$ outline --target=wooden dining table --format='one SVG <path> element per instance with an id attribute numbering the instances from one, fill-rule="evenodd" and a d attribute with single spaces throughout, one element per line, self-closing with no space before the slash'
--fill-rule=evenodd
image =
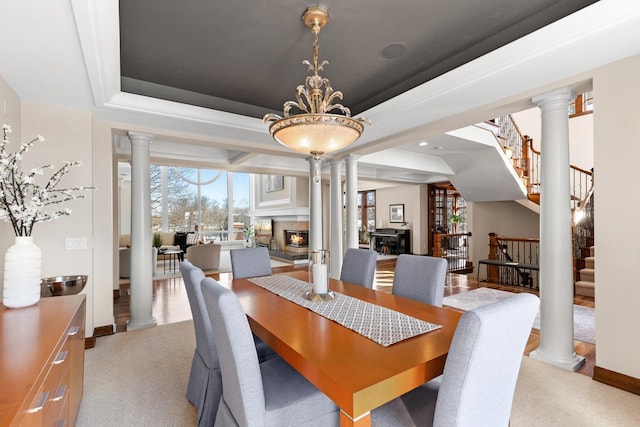
<path id="1" fill-rule="evenodd" d="M 303 376 L 335 402 L 340 409 L 340 426 L 370 426 L 372 410 L 430 380 L 441 375 L 455 329 L 462 313 L 455 310 L 433 306 L 387 293 L 331 279 L 329 283 L 330 290 L 397 311 L 422 320 L 443 326 L 438 329 L 407 339 L 385 347 L 358 333 L 263 288 L 246 279 L 232 279 L 230 287 L 237 295 L 247 315 L 253 333 L 262 339 Z M 284 274 L 305 281 L 309 278 L 305 269 Z"/>

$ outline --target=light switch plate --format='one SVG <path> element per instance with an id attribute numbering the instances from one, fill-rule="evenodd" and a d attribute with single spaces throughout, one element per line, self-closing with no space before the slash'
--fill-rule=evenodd
<path id="1" fill-rule="evenodd" d="M 65 241 L 65 250 L 79 250 L 86 249 L 87 247 L 87 239 L 84 237 L 74 237 L 72 238 L 66 238 Z"/>

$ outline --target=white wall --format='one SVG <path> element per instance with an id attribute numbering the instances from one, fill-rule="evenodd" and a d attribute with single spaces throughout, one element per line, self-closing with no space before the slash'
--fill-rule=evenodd
<path id="1" fill-rule="evenodd" d="M 596 286 L 595 294 L 596 304 L 597 366 L 640 379 L 640 365 L 637 358 L 640 353 L 640 334 L 638 330 L 640 323 L 640 284 L 633 268 L 640 259 L 640 242 L 635 221 L 622 221 L 622 215 L 640 211 L 640 199 L 634 190 L 639 184 L 637 172 L 640 155 L 640 125 L 637 102 L 640 97 L 640 86 L 637 79 L 640 74 L 640 55 L 602 68 L 596 71 L 593 78 L 594 96 L 596 107 L 594 114 L 595 169 L 597 174 L 595 205 Z"/>
<path id="2" fill-rule="evenodd" d="M 250 184 L 250 211 L 251 216 L 309 215 L 309 182 L 308 178 L 284 177 L 284 189 L 268 193 L 265 190 L 265 175 L 253 175 Z"/>
<path id="3" fill-rule="evenodd" d="M 494 231 L 497 235 L 519 238 L 539 238 L 539 215 L 514 201 L 503 201 L 499 202 L 476 202 L 467 204 L 467 228 L 472 233 L 471 244 L 471 259 L 475 268 L 474 273 L 478 273 L 478 261 L 488 258 L 489 248 L 489 233 Z M 480 272 L 480 280 L 486 279 L 486 270 L 484 266 Z"/>

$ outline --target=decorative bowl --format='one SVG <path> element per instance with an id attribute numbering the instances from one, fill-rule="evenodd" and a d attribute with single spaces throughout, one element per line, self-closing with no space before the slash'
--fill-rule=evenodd
<path id="1" fill-rule="evenodd" d="M 51 277 L 42 279 L 41 283 L 42 291 L 41 296 L 52 296 L 74 295 L 82 291 L 86 284 L 88 277 L 87 275 L 70 275 L 68 276 L 63 276 Z M 45 288 L 49 290 L 49 295 L 44 292 Z"/>

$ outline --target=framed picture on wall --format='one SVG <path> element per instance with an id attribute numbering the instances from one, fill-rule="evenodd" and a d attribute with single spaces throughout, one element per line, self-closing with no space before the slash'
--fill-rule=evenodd
<path id="1" fill-rule="evenodd" d="M 392 223 L 403 223 L 404 221 L 404 204 L 391 204 L 393 205 L 389 205 L 390 211 L 389 222 Z"/>
<path id="2" fill-rule="evenodd" d="M 265 192 L 272 192 L 279 191 L 284 189 L 284 176 L 276 175 L 267 175 L 265 181 Z"/>

